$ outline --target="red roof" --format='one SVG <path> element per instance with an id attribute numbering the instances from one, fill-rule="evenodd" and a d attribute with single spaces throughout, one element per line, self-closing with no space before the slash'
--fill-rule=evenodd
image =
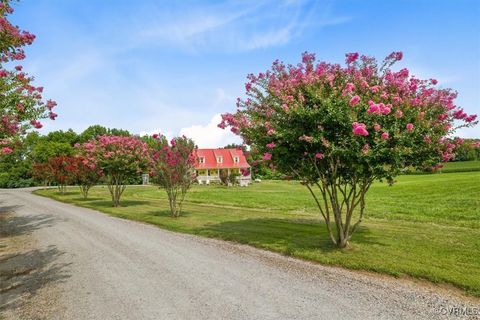
<path id="1" fill-rule="evenodd" d="M 244 154 L 242 149 L 196 149 L 197 158 L 197 162 L 196 169 L 206 169 L 229 168 L 249 168 L 250 166 L 247 162 Z M 234 157 L 238 157 L 238 162 L 234 162 Z M 200 158 L 204 158 L 204 163 L 200 163 Z M 217 157 L 221 158 L 221 162 L 217 162 Z"/>

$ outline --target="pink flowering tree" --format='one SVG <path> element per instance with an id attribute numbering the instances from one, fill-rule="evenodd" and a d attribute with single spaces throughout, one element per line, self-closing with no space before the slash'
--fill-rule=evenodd
<path id="1" fill-rule="evenodd" d="M 12 68 L 8 68 L 7 65 L 15 65 L 15 62 L 25 59 L 23 47 L 32 44 L 36 36 L 28 32 L 20 30 L 17 26 L 12 25 L 8 18 L 13 11 L 9 0 L 2 0 L 0 3 L 0 149 L 3 154 L 10 153 L 12 139 L 17 136 L 24 133 L 28 129 L 32 127 L 38 129 L 42 127 L 40 120 L 46 118 L 55 119 L 57 115 L 52 110 L 57 104 L 51 100 L 44 102 L 42 97 L 43 87 L 37 87 L 32 85 L 33 77 L 28 76 L 23 70 L 22 65 L 17 65 Z"/>
<path id="2" fill-rule="evenodd" d="M 103 175 L 103 171 L 99 168 L 95 159 L 77 155 L 78 156 L 73 157 L 71 162 L 67 168 L 70 173 L 71 178 L 73 183 L 79 186 L 81 192 L 84 200 L 86 200 L 88 196 L 89 191 L 92 187 L 98 183 Z"/>
<path id="3" fill-rule="evenodd" d="M 57 157 L 53 157 L 49 158 L 47 164 L 46 169 L 50 171 L 49 175 L 52 179 L 53 182 L 57 184 L 58 189 L 61 194 L 65 194 L 67 185 L 68 185 L 74 182 L 73 179 L 72 172 L 70 168 L 75 159 L 70 156 L 59 156 Z"/>
<path id="4" fill-rule="evenodd" d="M 182 204 L 187 192 L 195 179 L 194 168 L 196 160 L 195 153 L 195 145 L 193 141 L 183 136 L 172 139 L 169 144 L 166 138 L 160 135 L 156 135 L 151 144 L 152 152 L 152 168 L 151 172 L 152 182 L 165 190 L 167 194 L 172 217 L 178 217 L 181 212 Z"/>
<path id="5" fill-rule="evenodd" d="M 127 136 L 99 136 L 97 139 L 91 140 L 80 146 L 76 146 L 80 151 L 80 155 L 92 162 L 96 163 L 96 168 L 102 171 L 108 186 L 111 195 L 113 206 L 117 208 L 120 204 L 120 199 L 126 187 L 128 179 L 140 174 L 146 169 L 149 163 L 149 156 L 147 144 L 135 137 Z"/>
<path id="6" fill-rule="evenodd" d="M 395 71 L 390 67 L 402 58 L 402 52 L 394 52 L 381 62 L 357 53 L 346 54 L 346 66 L 316 61 L 313 54 L 304 53 L 300 64 L 287 66 L 276 60 L 268 72 L 249 76 L 246 85 L 246 100 L 238 99 L 238 111 L 234 114 L 223 114 L 219 127 L 224 128 L 228 126 L 246 142 L 263 153 L 263 159 L 285 175 L 297 177 L 312 195 L 325 222 L 331 241 L 340 248 L 346 247 L 363 219 L 365 211 L 365 195 L 374 181 L 382 178 L 393 184 L 394 177 L 407 168 L 420 168 L 433 167 L 454 157 L 456 143 L 446 138 L 458 128 L 476 124 L 476 116 L 467 114 L 455 104 L 456 92 L 449 89 L 438 87 L 435 79 L 421 80 L 410 74 L 407 69 Z"/>

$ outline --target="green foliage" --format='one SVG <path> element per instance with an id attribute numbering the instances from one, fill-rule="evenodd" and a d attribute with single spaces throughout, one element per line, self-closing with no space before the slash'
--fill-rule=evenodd
<path id="1" fill-rule="evenodd" d="M 61 142 L 51 141 L 46 137 L 40 140 L 33 148 L 30 155 L 30 159 L 34 162 L 40 163 L 44 163 L 48 161 L 48 159 L 55 157 L 62 156 L 70 156 L 75 153 L 73 145 L 72 145 L 67 142 Z"/>
<path id="2" fill-rule="evenodd" d="M 107 128 L 103 126 L 99 125 L 94 125 L 90 126 L 81 133 L 78 137 L 78 143 L 84 143 L 90 140 L 95 139 L 100 136 L 106 135 L 123 136 L 131 136 L 130 132 L 126 130 L 113 128 Z"/>
<path id="3" fill-rule="evenodd" d="M 53 131 L 45 135 L 41 135 L 34 131 L 16 139 L 11 143 L 14 145 L 13 152 L 0 157 L 0 187 L 5 188 L 28 187 L 39 183 L 43 185 L 43 181 L 32 181 L 32 163 L 47 163 L 50 158 L 62 156 L 70 156 L 74 155 L 76 151 L 74 145 L 90 137 L 93 137 L 104 132 L 111 133 L 116 133 L 120 136 L 131 136 L 128 131 L 120 129 L 112 129 L 103 127 L 98 125 L 89 127 L 83 132 L 78 134 L 71 129 L 64 131 L 63 130 Z M 141 184 L 141 178 L 137 176 L 131 176 L 126 179 L 128 184 Z"/>
<path id="4" fill-rule="evenodd" d="M 234 185 L 238 183 L 237 179 L 240 175 L 238 173 L 232 172 L 228 177 L 228 183 L 232 185 Z"/>
<path id="5" fill-rule="evenodd" d="M 455 157 L 454 161 L 465 161 L 480 160 L 480 145 L 479 147 L 475 147 L 476 144 L 480 144 L 480 140 L 474 139 L 461 139 L 463 142 L 456 147 L 455 152 Z"/>

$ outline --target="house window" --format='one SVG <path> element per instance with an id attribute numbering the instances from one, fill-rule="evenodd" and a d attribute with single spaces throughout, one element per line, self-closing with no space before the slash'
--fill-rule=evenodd
<path id="1" fill-rule="evenodd" d="M 217 159 L 217 163 L 223 163 L 223 158 L 224 157 L 218 156 L 215 158 Z"/>
<path id="2" fill-rule="evenodd" d="M 199 162 L 200 164 L 204 164 L 205 162 L 205 157 L 199 157 Z"/>
<path id="3" fill-rule="evenodd" d="M 240 157 L 236 156 L 232 159 L 234 159 L 234 163 L 239 163 L 239 158 Z"/>

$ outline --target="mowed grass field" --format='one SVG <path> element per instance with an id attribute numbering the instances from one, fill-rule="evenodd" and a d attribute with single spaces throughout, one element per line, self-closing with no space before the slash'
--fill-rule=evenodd
<path id="1" fill-rule="evenodd" d="M 346 268 L 373 271 L 398 276 L 408 276 L 455 286 L 472 295 L 480 296 L 480 172 L 460 172 L 422 175 L 399 176 L 394 187 L 380 181 L 374 184 L 368 194 L 367 207 L 367 218 L 352 240 L 350 249 L 340 250 L 332 247 L 313 200 L 305 187 L 294 181 L 265 181 L 253 184 L 249 188 L 214 186 L 195 186 L 188 192 L 182 216 L 176 219 L 170 217 L 165 191 L 154 187 L 128 186 L 123 196 L 122 207 L 112 208 L 107 187 L 93 187 L 89 199 L 84 201 L 75 187 L 69 188 L 67 194 L 61 196 L 55 189 L 39 190 L 37 194 L 85 207 L 96 209 L 114 216 L 150 223 L 170 230 L 238 242 L 325 264 L 341 266 Z"/>

